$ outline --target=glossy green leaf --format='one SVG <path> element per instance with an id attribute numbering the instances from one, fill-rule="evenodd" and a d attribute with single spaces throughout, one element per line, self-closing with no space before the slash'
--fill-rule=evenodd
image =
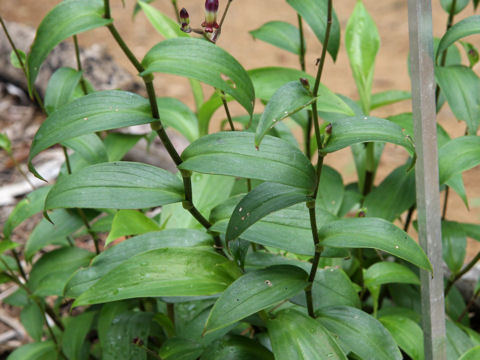
<path id="1" fill-rule="evenodd" d="M 0 241 L 0 254 L 2 254 L 7 251 L 15 248 L 19 246 L 20 246 L 20 244 L 9 240 L 4 240 Z"/>
<path id="2" fill-rule="evenodd" d="M 374 21 L 369 14 L 362 1 L 358 1 L 355 6 L 354 10 L 347 24 L 345 38 L 345 44 L 351 68 L 357 87 L 364 113 L 368 114 L 371 108 L 371 90 L 373 79 L 376 56 L 380 46 L 380 37 Z"/>
<path id="3" fill-rule="evenodd" d="M 116 213 L 112 223 L 112 228 L 105 242 L 105 246 L 106 246 L 117 238 L 128 235 L 139 235 L 160 230 L 159 225 L 154 221 L 141 212 L 134 210 L 121 210 Z"/>
<path id="4" fill-rule="evenodd" d="M 48 341 L 31 343 L 21 346 L 14 351 L 8 356 L 8 360 L 53 360 L 57 359 L 56 344 L 51 340 L 46 340 Z"/>
<path id="5" fill-rule="evenodd" d="M 238 204 L 232 214 L 229 222 L 226 234 L 226 241 L 230 241 L 236 239 L 248 228 L 261 219 L 269 214 L 288 207 L 301 202 L 304 202 L 310 199 L 308 195 L 307 191 L 298 189 L 293 187 L 280 184 L 265 182 L 254 189 L 245 196 Z"/>
<path id="6" fill-rule="evenodd" d="M 43 122 L 35 136 L 30 150 L 29 161 L 29 169 L 39 177 L 31 163 L 32 159 L 42 151 L 51 146 L 60 142 L 83 135 L 101 131 L 136 125 L 146 124 L 153 121 L 148 101 L 144 98 L 138 95 L 132 93 L 120 91 L 103 91 L 90 94 L 63 106 L 53 113 Z"/>
<path id="7" fill-rule="evenodd" d="M 455 5 L 454 14 L 458 14 L 459 13 L 469 4 L 470 0 L 455 0 Z M 451 10 L 454 0 L 440 0 L 440 3 L 443 9 L 449 14 L 450 14 Z"/>
<path id="8" fill-rule="evenodd" d="M 87 266 L 94 254 L 86 250 L 75 247 L 64 247 L 45 254 L 34 265 L 30 274 L 28 285 L 29 289 L 35 294 L 39 296 L 62 295 L 64 287 L 71 275 L 80 267 Z"/>
<path id="9" fill-rule="evenodd" d="M 268 331 L 273 351 L 277 360 L 289 360 L 293 359 L 300 360 L 326 360 L 324 359 L 346 360 L 347 358 L 345 354 L 337 343 L 334 337 L 317 321 L 295 310 L 283 310 L 275 314 L 275 317 L 267 322 Z"/>
<path id="10" fill-rule="evenodd" d="M 71 68 L 64 67 L 55 71 L 49 80 L 45 95 L 44 104 L 47 114 L 50 114 L 60 107 L 70 102 L 73 98 L 74 92 L 82 77 L 82 73 Z"/>
<path id="11" fill-rule="evenodd" d="M 23 68 L 22 63 L 25 64 L 26 62 L 26 54 L 21 50 L 19 49 L 18 48 L 16 53 L 14 50 L 11 51 L 10 56 L 10 62 L 12 66 L 18 69 L 22 69 Z M 19 59 L 20 56 L 20 61 Z M 17 55 L 18 53 L 18 57 Z"/>
<path id="12" fill-rule="evenodd" d="M 478 224 L 461 223 L 462 227 L 466 233 L 467 236 L 475 240 L 480 241 L 480 225 Z"/>
<path id="13" fill-rule="evenodd" d="M 447 315 L 450 319 L 458 319 L 466 307 L 466 303 L 463 297 L 458 288 L 454 286 L 451 289 L 448 294 L 445 298 L 445 311 Z M 470 325 L 470 321 L 468 316 L 464 316 L 462 320 L 462 324 L 469 326 Z"/>
<path id="14" fill-rule="evenodd" d="M 167 340 L 159 351 L 161 358 L 165 360 L 197 360 L 202 353 L 204 352 L 204 348 L 199 344 L 187 339 L 179 338 L 172 338 Z"/>
<path id="15" fill-rule="evenodd" d="M 360 116 L 356 116 L 336 121 L 332 123 L 332 134 L 322 153 L 327 154 L 358 143 L 371 142 L 387 142 L 399 145 L 405 148 L 411 154 L 415 153 L 413 143 L 408 140 L 401 127 L 387 120 L 374 117 Z"/>
<path id="16" fill-rule="evenodd" d="M 161 119 L 163 124 L 176 130 L 182 134 L 188 141 L 192 142 L 199 137 L 198 121 L 196 115 L 184 104 L 180 101 L 174 98 L 157 98 L 157 103 Z"/>
<path id="17" fill-rule="evenodd" d="M 342 203 L 344 196 L 345 190 L 343 184 L 343 180 L 341 174 L 334 169 L 328 166 L 324 165 L 322 171 L 317 198 L 319 205 L 333 214 L 337 215 Z"/>
<path id="18" fill-rule="evenodd" d="M 33 191 L 29 194 L 17 204 L 8 217 L 3 227 L 3 233 L 5 238 L 9 238 L 15 228 L 28 218 L 35 214 L 43 211 L 45 199 L 52 186 L 48 186 L 40 187 Z"/>
<path id="19" fill-rule="evenodd" d="M 152 25 L 155 29 L 160 34 L 166 39 L 181 37 L 188 37 L 189 35 L 181 30 L 181 27 L 178 23 L 162 13 L 152 6 L 143 1 L 138 1 L 138 4 L 141 8 Z"/>
<path id="20" fill-rule="evenodd" d="M 420 326 L 412 320 L 406 317 L 392 315 L 380 317 L 379 320 L 382 324 L 390 333 L 397 344 L 412 360 L 424 360 L 424 355 L 423 332 Z"/>
<path id="21" fill-rule="evenodd" d="M 468 198 L 466 192 L 462 174 L 457 174 L 450 178 L 451 179 L 446 182 L 447 187 L 448 186 L 456 192 L 460 197 L 463 201 L 468 210 L 469 209 L 469 205 Z"/>
<path id="22" fill-rule="evenodd" d="M 461 136 L 463 137 L 455 138 L 447 143 L 439 149 L 439 164 L 440 184 L 444 184 L 454 176 L 472 168 L 480 164 L 480 137 L 474 136 Z"/>
<path id="23" fill-rule="evenodd" d="M 407 267 L 398 263 L 388 262 L 383 261 L 376 263 L 368 268 L 363 274 L 364 282 L 367 287 L 375 287 L 390 283 L 405 283 L 409 284 L 420 285 L 420 281 L 417 275 Z"/>
<path id="24" fill-rule="evenodd" d="M 287 142 L 278 138 L 268 136 L 264 138 L 261 148 L 257 150 L 254 145 L 254 134 L 245 132 L 221 132 L 203 137 L 196 141 L 186 148 L 182 154 L 183 163 L 179 167 L 180 169 L 206 173 L 235 176 L 274 182 L 312 191 L 315 184 L 315 171 L 310 162 L 300 150 Z"/>
<path id="25" fill-rule="evenodd" d="M 466 352 L 473 347 L 473 343 L 466 333 L 459 328 L 455 323 L 448 319 L 446 321 L 447 343 L 447 359 L 450 360 L 458 359 Z"/>
<path id="26" fill-rule="evenodd" d="M 476 134 L 480 120 L 480 99 L 478 95 L 480 92 L 480 79 L 472 69 L 462 66 L 451 66 L 449 67 L 437 67 L 435 71 L 435 75 L 438 83 L 452 111 L 458 120 L 462 120 L 466 122 L 468 126 L 468 134 Z"/>
<path id="27" fill-rule="evenodd" d="M 112 20 L 103 18 L 104 10 L 104 3 L 100 0 L 66 0 L 61 2 L 45 16 L 37 30 L 35 39 L 29 52 L 27 58 L 27 74 L 29 91 L 32 93 L 35 80 L 39 71 L 40 67 L 50 52 L 62 41 L 73 35 L 106 25 L 111 24 Z"/>
<path id="28" fill-rule="evenodd" d="M 466 18 L 453 25 L 444 35 L 441 40 L 437 49 L 436 56 L 437 61 L 442 53 L 451 45 L 458 40 L 464 37 L 474 34 L 480 33 L 480 15 L 474 15 Z"/>
<path id="29" fill-rule="evenodd" d="M 183 200 L 183 185 L 180 179 L 167 171 L 147 164 L 128 162 L 114 162 L 89 166 L 71 175 L 61 177 L 48 194 L 45 204 L 45 209 L 62 208 L 106 208 L 133 209 L 154 207 Z"/>
<path id="30" fill-rule="evenodd" d="M 97 332 L 99 341 L 102 349 L 106 348 L 107 339 L 107 335 L 110 328 L 115 317 L 123 313 L 127 312 L 130 306 L 129 302 L 119 301 L 120 302 L 105 303 L 101 305 L 101 309 L 97 321 Z"/>
<path id="31" fill-rule="evenodd" d="M 209 42 L 195 38 L 176 38 L 163 41 L 152 48 L 146 55 L 142 62 L 146 70 L 140 75 L 144 76 L 156 72 L 178 75 L 192 78 L 210 85 L 230 95 L 240 103 L 247 111 L 251 115 L 253 114 L 255 95 L 253 86 L 248 75 L 241 65 L 228 53 L 218 46 Z"/>
<path id="32" fill-rule="evenodd" d="M 413 171 L 407 172 L 408 166 L 404 165 L 399 167 L 389 174 L 385 180 L 378 186 L 373 189 L 366 197 L 363 206 L 367 208 L 367 217 L 378 217 L 392 222 L 397 218 L 405 211 L 416 203 L 415 174 Z"/>
<path id="33" fill-rule="evenodd" d="M 75 306 L 107 302 L 131 298 L 169 296 L 201 296 L 212 295 L 223 291 L 232 282 L 233 264 L 227 261 L 224 257 L 213 252 L 198 249 L 170 248 L 151 250 L 131 257 L 108 273 L 99 280 L 75 301 Z"/>
<path id="34" fill-rule="evenodd" d="M 287 0 L 287 3 L 294 8 L 298 12 L 311 28 L 320 42 L 323 43 L 325 39 L 325 35 L 327 24 L 327 18 L 328 10 L 327 1 L 305 0 Z M 336 60 L 340 44 L 340 25 L 335 12 L 333 10 L 331 30 L 327 50 L 332 57 L 334 61 Z"/>
<path id="35" fill-rule="evenodd" d="M 62 142 L 63 145 L 74 150 L 76 154 L 82 157 L 87 163 L 91 165 L 104 162 L 108 162 L 108 155 L 104 144 L 100 138 L 95 134 L 87 134 L 78 137 L 67 140 Z"/>
<path id="36" fill-rule="evenodd" d="M 43 334 L 43 328 L 45 323 L 45 319 L 44 314 L 42 309 L 40 309 L 37 303 L 33 301 L 29 301 L 29 302 L 22 310 L 20 314 L 20 320 L 23 326 L 31 338 L 35 341 L 41 341 Z"/>
<path id="37" fill-rule="evenodd" d="M 311 263 L 304 261 L 297 260 L 296 258 L 288 257 L 277 254 L 267 252 L 258 250 L 258 251 L 248 253 L 246 259 L 246 268 L 249 269 L 264 269 L 264 268 L 276 265 L 289 265 L 296 266 L 304 270 L 309 273 L 311 268 Z M 322 269 L 317 270 L 320 272 Z"/>
<path id="38" fill-rule="evenodd" d="M 472 348 L 462 355 L 459 359 L 460 360 L 475 360 L 480 358 L 480 346 L 475 346 L 477 347 Z"/>
<path id="39" fill-rule="evenodd" d="M 249 32 L 255 38 L 266 42 L 270 44 L 293 53 L 298 55 L 300 52 L 300 33 L 297 27 L 289 23 L 281 21 L 272 21 L 264 24 L 259 28 Z"/>
<path id="40" fill-rule="evenodd" d="M 66 238 L 82 227 L 84 224 L 80 216 L 76 212 L 59 209 L 50 213 L 49 216 L 51 222 L 44 217 L 36 226 L 28 238 L 25 248 L 25 257 L 29 262 L 37 252 L 48 245 L 67 245 L 70 243 Z"/>
<path id="41" fill-rule="evenodd" d="M 442 221 L 442 244 L 443 258 L 449 269 L 453 274 L 457 274 L 462 268 L 465 260 L 467 243 L 466 233 L 461 224 L 454 222 Z"/>
<path id="42" fill-rule="evenodd" d="M 347 353 L 351 351 L 357 355 L 362 359 L 377 360 L 401 360 L 402 356 L 393 338 L 380 322 L 368 314 L 358 309 L 345 306 L 335 306 L 319 310 L 317 319 L 327 330 L 336 335 L 341 348 Z"/>
<path id="43" fill-rule="evenodd" d="M 411 99 L 411 93 L 407 91 L 393 90 L 385 91 L 371 95 L 371 102 L 370 109 L 373 110 L 384 106 Z"/>
<path id="44" fill-rule="evenodd" d="M 130 359 L 147 360 L 147 354 L 145 350 L 135 345 L 132 341 L 137 338 L 148 346 L 148 337 L 150 333 L 151 322 L 153 315 L 152 313 L 128 311 L 119 315 L 114 318 L 106 336 L 105 342 L 105 346 L 102 350 L 102 359 L 107 360 Z"/>
<path id="45" fill-rule="evenodd" d="M 65 288 L 65 295 L 69 297 L 76 298 L 86 291 L 101 278 L 131 257 L 151 250 L 169 248 L 186 247 L 184 248 L 200 246 L 211 247 L 213 242 L 211 236 L 202 231 L 187 229 L 169 229 L 158 232 L 153 232 L 133 237 L 126 240 L 106 250 L 92 260 L 90 266 L 77 272 L 69 281 Z"/>
<path id="46" fill-rule="evenodd" d="M 221 339 L 209 346 L 200 359 L 201 360 L 274 360 L 273 354 L 258 342 L 243 336 L 233 335 L 228 336 L 228 337 Z"/>
<path id="47" fill-rule="evenodd" d="M 312 236 L 308 210 L 304 204 L 298 204 L 291 207 L 273 213 L 265 217 L 250 227 L 242 234 L 241 238 L 255 243 L 284 250 L 298 254 L 307 255 L 311 256 L 315 252 Z M 222 205 L 212 212 L 211 218 L 214 224 L 211 230 L 223 233 L 227 232 L 226 231 L 230 216 L 239 199 L 226 207 L 226 211 L 222 211 Z M 334 215 L 320 207 L 317 207 L 317 225 L 320 227 L 324 224 L 336 219 Z"/>
<path id="48" fill-rule="evenodd" d="M 303 270 L 297 267 L 288 265 L 271 266 L 267 269 L 251 271 L 240 277 L 225 290 L 215 304 L 212 310 L 205 326 L 205 331 L 210 332 L 227 326 L 241 320 L 246 317 L 274 305 L 295 295 L 304 289 L 308 284 L 307 280 L 308 274 Z"/>
<path id="49" fill-rule="evenodd" d="M 138 141 L 143 137 L 139 135 L 134 135 L 119 133 L 109 133 L 103 140 L 108 156 L 110 162 L 122 160 L 128 151 L 135 146 Z"/>
<path id="50" fill-rule="evenodd" d="M 427 257 L 419 245 L 406 233 L 391 223 L 385 220 L 377 218 L 347 218 L 328 223 L 319 229 L 319 235 L 321 243 L 328 246 L 344 248 L 373 248 L 384 251 L 407 261 L 421 268 L 431 271 L 431 265 Z"/>
<path id="51" fill-rule="evenodd" d="M 92 326 L 97 313 L 93 311 L 87 311 L 70 319 L 65 328 L 65 331 L 62 338 L 62 350 L 69 360 L 77 360 L 84 359 L 88 354 L 83 348 L 83 344 L 85 343 L 86 337 Z"/>

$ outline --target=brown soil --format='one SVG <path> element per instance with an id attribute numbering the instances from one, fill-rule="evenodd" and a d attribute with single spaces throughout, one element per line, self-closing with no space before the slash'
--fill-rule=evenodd
<path id="1" fill-rule="evenodd" d="M 296 24 L 296 15 L 284 0 L 238 0 L 233 2 L 219 45 L 226 49 L 248 69 L 272 65 L 298 68 L 298 59 L 294 55 L 258 41 L 254 41 L 248 32 L 271 20 L 283 20 Z M 382 38 L 382 45 L 378 57 L 373 87 L 374 92 L 393 89 L 410 90 L 410 81 L 407 71 L 408 37 L 407 2 L 403 0 L 363 0 L 367 8 L 377 24 Z M 139 14 L 133 23 L 131 17 L 134 0 L 127 0 L 124 10 L 120 0 L 111 1 L 113 17 L 121 33 L 135 54 L 140 58 L 155 44 L 162 40 L 147 21 L 143 14 Z M 45 15 L 60 0 L 17 0 L 19 1 L 0 1 L 0 14 L 7 20 L 37 26 Z M 476 223 L 480 222 L 480 185 L 477 179 L 480 174 L 480 167 L 465 173 L 464 178 L 470 202 L 470 212 L 466 209 L 461 200 L 455 193 L 450 196 L 447 219 Z M 336 65 L 328 58 L 323 82 L 332 90 L 357 99 L 355 84 L 352 78 L 345 49 L 341 48 Z M 171 96 L 176 97 L 193 107 L 193 100 L 186 80 L 170 76 L 156 76 L 156 85 L 159 96 Z M 98 29 L 79 36 L 81 44 L 85 46 L 100 42 L 106 45 L 115 58 L 126 68 L 135 73 L 133 68 L 113 41 L 106 29 Z M 349 151 L 345 150 L 328 157 L 326 162 L 343 173 L 345 182 L 355 181 L 353 161 Z M 389 145 L 382 159 L 377 181 L 381 181 L 390 171 L 404 162 L 405 158 L 404 150 Z M 307 28 L 306 32 L 307 46 L 307 70 L 312 75 L 315 70 L 315 59 L 320 55 L 321 47 L 311 31 Z M 463 135 L 465 127 L 463 123 L 457 123 L 449 109 L 445 107 L 439 115 L 439 120 L 453 137 Z M 199 26 L 203 16 L 203 0 L 179 0 L 179 6 L 188 8 L 193 26 Z M 334 5 L 342 27 L 344 28 L 357 0 L 335 1 Z M 434 1 L 434 34 L 439 37 L 444 32 L 447 16 L 440 6 L 438 1 Z M 385 116 L 410 111 L 410 102 L 403 102 L 375 112 L 374 115 Z M 173 17 L 173 12 L 169 1 L 155 1 L 154 6 Z M 468 258 L 472 257 L 480 248 L 480 243 L 470 241 Z M 460 17 L 473 15 L 471 3 Z M 480 42 L 478 36 L 469 40 L 479 46 Z M 234 113 L 241 113 L 241 109 L 234 107 Z M 221 7 L 226 3 L 222 0 Z"/>

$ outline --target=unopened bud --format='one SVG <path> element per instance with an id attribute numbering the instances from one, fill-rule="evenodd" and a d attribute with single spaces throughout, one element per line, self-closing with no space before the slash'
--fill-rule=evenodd
<path id="1" fill-rule="evenodd" d="M 332 133 L 332 131 L 333 127 L 331 123 L 330 124 L 329 123 L 325 129 L 326 134 L 331 135 Z"/>
<path id="2" fill-rule="evenodd" d="M 214 28 L 218 30 L 219 26 L 216 20 L 217 20 L 217 16 L 219 5 L 219 1 L 217 0 L 206 0 L 205 5 L 205 20 L 202 24 L 202 27 L 204 27 L 206 32 L 212 33 Z"/>
<path id="3" fill-rule="evenodd" d="M 305 78 L 301 78 L 299 79 L 301 84 L 302 84 L 305 89 L 309 91 L 310 89 L 310 85 L 308 79 Z"/>
<path id="4" fill-rule="evenodd" d="M 137 346 L 143 346 L 144 342 L 143 344 L 143 340 L 138 337 L 135 337 L 132 341 L 133 344 Z"/>
<path id="5" fill-rule="evenodd" d="M 186 9 L 184 8 L 182 8 L 180 12 L 181 28 L 182 31 L 186 33 L 190 33 L 192 31 L 190 27 L 190 22 L 189 15 Z"/>

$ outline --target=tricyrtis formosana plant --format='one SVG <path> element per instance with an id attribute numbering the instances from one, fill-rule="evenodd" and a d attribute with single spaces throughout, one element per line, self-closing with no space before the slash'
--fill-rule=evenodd
<path id="1" fill-rule="evenodd" d="M 420 247 L 407 233 L 415 213 L 415 154 L 412 113 L 395 114 L 385 120 L 371 115 L 372 110 L 410 98 L 409 92 L 394 90 L 372 94 L 375 60 L 381 43 L 377 29 L 363 2 L 356 3 L 343 34 L 345 49 L 340 48 L 341 28 L 331 0 L 286 0 L 299 17 L 296 25 L 275 20 L 251 31 L 252 37 L 298 55 L 300 68 L 266 67 L 247 70 L 221 47 L 221 32 L 228 32 L 228 19 L 242 3 L 236 0 L 206 0 L 204 14 L 190 14 L 171 0 L 177 19 L 166 17 L 146 1 L 137 2 L 135 12 L 142 11 L 164 39 L 139 60 L 117 31 L 108 0 L 65 0 L 52 9 L 40 24 L 34 43 L 26 56 L 14 47 L 13 60 L 26 73 L 30 94 L 45 111 L 46 118 L 33 140 L 28 161 L 30 170 L 41 179 L 32 162 L 40 152 L 59 143 L 64 150 L 66 161 L 56 182 L 33 191 L 15 207 L 2 231 L 1 281 L 16 283 L 19 289 L 4 302 L 22 308 L 21 320 L 33 342 L 14 351 L 8 359 L 162 359 L 166 360 L 265 359 L 362 359 L 366 360 L 423 359 L 423 336 L 420 324 L 419 270 L 431 271 L 431 264 Z M 480 164 L 480 138 L 476 136 L 480 119 L 480 79 L 473 69 L 479 58 L 476 48 L 462 38 L 480 32 L 480 16 L 476 15 L 455 23 L 454 19 L 471 1 L 440 1 L 449 15 L 446 34 L 435 43 L 438 111 L 446 102 L 457 118 L 466 123 L 466 135 L 453 139 L 439 126 L 440 189 L 456 191 L 468 204 L 461 173 Z M 33 86 L 42 63 L 56 45 L 72 36 L 78 51 L 76 34 L 105 25 L 145 83 L 148 98 L 122 91 L 96 91 L 82 75 L 80 57 L 77 69 L 60 68 L 51 77 L 43 100 Z M 480 337 L 467 315 L 480 287 L 467 305 L 454 284 L 479 258 L 464 266 L 467 235 L 480 241 L 480 226 L 447 221 L 444 212 L 443 229 L 444 260 L 452 274 L 446 279 L 448 346 L 448 359 L 480 359 Z M 121 160 L 141 137 L 112 130 L 150 123 L 152 134 L 159 137 L 178 168 L 177 175 L 144 163 Z M 326 56 L 335 60 L 340 50 L 347 52 L 358 93 L 358 101 L 330 91 L 322 82 Z M 196 105 L 194 111 L 176 99 L 156 96 L 153 83 L 157 73 L 189 77 Z M 375 174 L 386 142 L 402 146 L 410 159 L 374 187 Z M 344 185 L 341 174 L 322 162 L 331 153 L 350 146 L 358 175 L 358 182 Z M 42 211 L 45 216 L 23 245 L 10 240 L 18 224 Z M 307 52 L 303 34 L 307 24 L 324 47 L 320 55 Z M 180 155 L 164 128 L 176 129 L 191 143 Z M 217 111 L 224 114 L 226 131 L 209 134 L 209 121 Z M 240 103 L 245 116 L 231 117 L 229 103 Z M 305 141 L 300 145 L 290 131 L 297 127 L 303 131 Z M 317 61 L 316 74 L 305 73 L 305 63 Z M 91 236 L 90 251 L 76 238 Z M 211 96 L 206 97 L 201 83 L 212 86 Z M 469 64 L 463 66 L 461 53 L 465 51 Z M 6 136 L 1 143 L 10 152 Z M 265 106 L 254 106 L 259 99 Z"/>

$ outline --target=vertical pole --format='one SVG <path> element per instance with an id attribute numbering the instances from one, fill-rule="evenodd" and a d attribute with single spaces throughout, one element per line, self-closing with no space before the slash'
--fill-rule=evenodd
<path id="1" fill-rule="evenodd" d="M 425 360 L 446 360 L 445 316 L 444 303 L 444 288 L 442 264 L 441 221 L 440 213 L 438 159 L 436 124 L 436 116 L 432 16 L 431 0 L 408 0 L 408 7 L 411 67 L 412 89 L 412 98 L 416 151 L 418 156 L 416 167 L 416 187 L 418 215 L 418 227 L 420 244 L 431 261 L 433 269 L 433 275 L 426 271 L 421 270 L 422 323 L 424 332 Z"/>

